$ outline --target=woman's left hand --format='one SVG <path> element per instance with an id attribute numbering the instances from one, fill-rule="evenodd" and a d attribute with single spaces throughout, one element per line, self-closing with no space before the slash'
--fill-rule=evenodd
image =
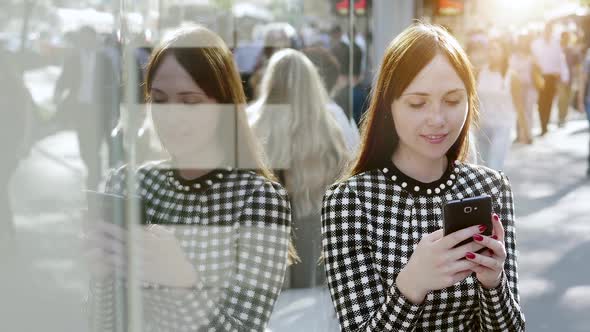
<path id="1" fill-rule="evenodd" d="M 504 243 L 504 228 L 497 214 L 493 214 L 492 219 L 493 231 L 493 235 L 489 237 L 477 234 L 474 237 L 475 242 L 479 243 L 488 248 L 488 249 L 480 254 L 468 252 L 466 255 L 467 260 L 477 263 L 478 265 L 472 268 L 471 270 L 476 273 L 476 276 L 479 281 L 484 287 L 489 289 L 497 287 L 500 284 L 504 267 L 504 263 L 506 258 L 506 251 Z"/>

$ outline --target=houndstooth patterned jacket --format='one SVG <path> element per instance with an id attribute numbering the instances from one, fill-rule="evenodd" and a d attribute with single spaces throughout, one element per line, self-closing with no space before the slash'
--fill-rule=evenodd
<path id="1" fill-rule="evenodd" d="M 505 174 L 484 167 L 456 162 L 451 164 L 441 179 L 433 183 L 424 184 L 404 175 L 391 163 L 381 168 L 359 174 L 332 186 L 325 194 L 322 211 L 323 250 L 329 289 L 343 331 L 525 331 L 525 319 L 519 304 L 513 200 L 510 184 Z M 421 305 L 414 305 L 403 296 L 395 285 L 396 276 L 408 261 L 422 236 L 442 228 L 444 201 L 476 196 L 483 194 L 491 195 L 493 202 L 493 211 L 499 215 L 504 225 L 507 256 L 500 286 L 494 289 L 485 289 L 473 275 L 446 289 L 430 292 Z"/>
<path id="2" fill-rule="evenodd" d="M 192 288 L 173 288 L 160 285 L 144 284 L 142 290 L 144 331 L 260 331 L 264 330 L 281 289 L 287 265 L 287 256 L 290 233 L 291 211 L 286 193 L 282 187 L 251 171 L 243 170 L 218 170 L 192 181 L 184 181 L 175 171 L 164 164 L 151 163 L 141 167 L 137 172 L 137 193 L 143 198 L 147 223 L 164 224 L 173 230 L 185 254 L 198 274 L 199 283 Z M 91 291 L 94 325 L 101 331 L 112 331 L 115 325 L 113 308 L 114 279 L 94 281 Z M 126 195 L 126 171 L 124 167 L 110 174 L 105 191 Z"/>

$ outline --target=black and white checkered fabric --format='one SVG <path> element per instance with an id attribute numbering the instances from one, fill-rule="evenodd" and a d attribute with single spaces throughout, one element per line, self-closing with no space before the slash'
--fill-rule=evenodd
<path id="1" fill-rule="evenodd" d="M 394 174 L 386 169 L 377 169 L 359 174 L 341 183 L 333 185 L 325 194 L 322 212 L 323 253 L 325 258 L 328 283 L 342 331 L 525 331 L 525 319 L 519 305 L 516 247 L 512 192 L 507 177 L 502 173 L 483 167 L 455 162 L 445 174 L 436 191 L 431 187 L 426 194 L 425 189 L 399 180 L 403 174 Z M 430 292 L 421 305 L 414 305 L 401 294 L 395 284 L 396 276 L 408 261 L 422 236 L 442 228 L 444 201 L 476 196 L 489 194 L 493 200 L 493 211 L 499 215 L 505 228 L 505 243 L 507 254 L 502 283 L 495 289 L 485 289 L 473 275 L 446 289 Z"/>
<path id="2" fill-rule="evenodd" d="M 143 331 L 263 331 L 267 323 L 282 286 L 286 270 L 291 218 L 291 211 L 286 193 L 282 187 L 253 172 L 244 170 L 229 170 L 219 171 L 202 183 L 200 190 L 189 189 L 187 184 L 178 185 L 178 179 L 171 178 L 172 173 L 160 164 L 151 163 L 143 166 L 137 172 L 137 191 L 144 200 L 148 223 L 165 224 L 173 230 L 184 252 L 198 274 L 198 285 L 193 288 L 173 288 L 160 285 L 146 285 L 143 290 Z M 113 280 L 95 282 L 92 291 L 94 321 L 101 331 L 113 330 Z M 126 194 L 125 168 L 121 168 L 110 176 L 106 186 L 106 192 Z"/>

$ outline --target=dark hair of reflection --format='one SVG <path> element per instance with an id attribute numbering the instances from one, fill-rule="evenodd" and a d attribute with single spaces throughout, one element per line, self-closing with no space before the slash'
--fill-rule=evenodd
<path id="1" fill-rule="evenodd" d="M 236 108 L 236 115 L 238 138 L 241 147 L 243 142 L 246 149 L 246 158 L 251 158 L 256 167 L 256 171 L 261 175 L 272 181 L 276 181 L 276 178 L 263 161 L 262 150 L 251 129 L 247 122 L 245 111 L 246 99 L 239 74 L 231 52 L 225 43 L 216 33 L 202 26 L 195 25 L 189 28 L 181 29 L 159 46 L 155 48 L 148 63 L 144 88 L 146 99 L 149 104 L 151 87 L 156 73 L 165 56 L 172 55 L 206 94 L 221 104 L 233 104 Z M 292 243 L 289 244 L 289 263 L 296 263 L 299 259 Z"/>
<path id="2" fill-rule="evenodd" d="M 436 55 L 441 54 L 447 57 L 466 87 L 468 99 L 468 112 L 465 124 L 457 140 L 447 153 L 447 157 L 450 162 L 456 160 L 465 161 L 467 157 L 469 148 L 469 132 L 471 123 L 477 121 L 478 112 L 477 107 L 478 103 L 475 80 L 470 62 L 466 54 L 455 38 L 450 35 L 444 28 L 434 25 L 422 23 L 415 23 L 395 38 L 386 49 L 377 77 L 372 89 L 370 103 L 361 125 L 361 144 L 357 155 L 344 175 L 344 179 L 372 169 L 378 168 L 390 159 L 397 146 L 399 138 L 395 129 L 391 111 L 393 101 L 398 98 L 418 74 Z"/>

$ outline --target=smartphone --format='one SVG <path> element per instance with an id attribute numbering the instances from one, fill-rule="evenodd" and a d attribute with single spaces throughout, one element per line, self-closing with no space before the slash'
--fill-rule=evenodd
<path id="1" fill-rule="evenodd" d="M 142 199 L 135 196 L 131 198 L 111 193 L 92 191 L 87 190 L 86 195 L 88 202 L 88 211 L 91 218 L 97 220 L 101 220 L 119 225 L 126 228 L 127 223 L 125 222 L 126 214 L 126 210 L 130 199 L 134 199 L 138 200 L 139 206 L 139 210 L 140 224 L 146 224 L 146 218 L 144 205 Z"/>
<path id="2" fill-rule="evenodd" d="M 491 197 L 487 195 L 448 201 L 445 203 L 443 212 L 444 232 L 445 236 L 462 229 L 473 226 L 482 224 L 487 226 L 487 229 L 481 234 L 488 236 L 492 235 L 493 226 L 491 221 L 492 207 Z M 458 247 L 473 241 L 473 239 L 469 238 L 455 246 Z"/>

